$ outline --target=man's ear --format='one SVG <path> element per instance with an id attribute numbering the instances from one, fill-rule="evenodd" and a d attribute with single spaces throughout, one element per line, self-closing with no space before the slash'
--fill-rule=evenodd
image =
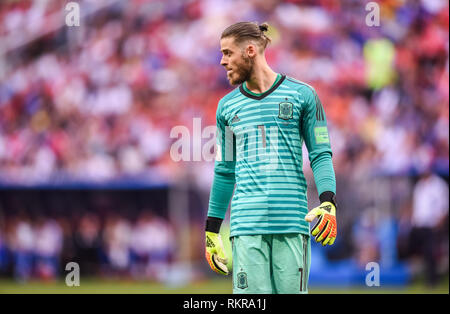
<path id="1" fill-rule="evenodd" d="M 251 43 L 250 42 L 247 46 L 246 51 L 247 55 L 252 58 L 256 56 L 257 52 L 257 48 L 255 44 Z"/>

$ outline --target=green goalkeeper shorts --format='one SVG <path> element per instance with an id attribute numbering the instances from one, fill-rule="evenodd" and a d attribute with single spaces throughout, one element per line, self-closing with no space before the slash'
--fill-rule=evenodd
<path id="1" fill-rule="evenodd" d="M 297 234 L 269 234 L 267 235 L 237 236 L 232 238 L 233 272 L 233 293 L 238 294 L 299 294 L 308 292 L 308 281 L 310 265 L 310 240 L 309 235 Z"/>

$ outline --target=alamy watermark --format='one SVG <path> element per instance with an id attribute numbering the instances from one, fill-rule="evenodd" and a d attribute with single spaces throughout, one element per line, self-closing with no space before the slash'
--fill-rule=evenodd
<path id="1" fill-rule="evenodd" d="M 76 26 L 80 26 L 80 7 L 78 3 L 74 2 L 68 2 L 65 7 L 66 14 L 65 17 L 65 24 L 70 27 Z"/>
<path id="2" fill-rule="evenodd" d="M 378 263 L 374 262 L 369 262 L 368 264 L 367 262 L 365 269 L 365 270 L 369 272 L 366 274 L 365 283 L 368 287 L 375 287 L 373 286 L 379 287 L 380 285 L 380 267 Z"/>
<path id="3" fill-rule="evenodd" d="M 370 2 L 366 4 L 365 9 L 365 10 L 369 12 L 366 16 L 365 22 L 367 26 L 372 27 L 376 26 L 379 27 L 380 25 L 380 8 L 377 2 Z"/>
<path id="4" fill-rule="evenodd" d="M 80 286 L 80 268 L 78 263 L 74 262 L 70 262 L 66 264 L 65 270 L 70 272 L 66 275 L 65 281 L 66 285 L 70 287 L 76 286 Z"/>
<path id="5" fill-rule="evenodd" d="M 177 140 L 171 145 L 170 152 L 171 159 L 176 162 L 185 161 L 226 161 L 244 160 L 247 162 L 255 162 L 263 170 L 273 170 L 278 168 L 278 158 L 280 153 L 284 153 L 279 149 L 279 128 L 275 126 L 256 125 L 252 127 L 241 127 L 237 126 L 232 128 L 228 126 L 219 129 L 214 125 L 209 125 L 203 128 L 201 124 L 201 118 L 193 118 L 193 122 L 192 133 L 188 127 L 180 125 L 173 127 L 170 132 L 170 138 Z"/>

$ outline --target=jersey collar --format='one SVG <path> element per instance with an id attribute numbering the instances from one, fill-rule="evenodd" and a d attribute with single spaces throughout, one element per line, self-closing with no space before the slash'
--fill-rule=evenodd
<path id="1" fill-rule="evenodd" d="M 243 86 L 245 84 L 244 83 L 240 85 L 239 89 L 241 93 L 247 97 L 257 100 L 260 100 L 271 94 L 273 91 L 277 89 L 279 85 L 283 82 L 286 76 L 287 75 L 282 74 L 280 79 L 268 90 L 265 92 L 261 94 L 255 95 L 257 94 L 252 94 L 246 91 Z"/>

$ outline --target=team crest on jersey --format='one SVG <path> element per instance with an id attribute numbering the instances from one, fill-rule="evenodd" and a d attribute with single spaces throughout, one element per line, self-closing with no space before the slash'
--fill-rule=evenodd
<path id="1" fill-rule="evenodd" d="M 278 117 L 285 120 L 288 120 L 293 118 L 293 104 L 289 102 L 282 102 L 280 103 L 279 104 L 279 113 Z"/>
<path id="2" fill-rule="evenodd" d="M 241 289 L 244 289 L 248 287 L 247 278 L 247 274 L 244 272 L 239 272 L 237 275 L 237 287 Z"/>

